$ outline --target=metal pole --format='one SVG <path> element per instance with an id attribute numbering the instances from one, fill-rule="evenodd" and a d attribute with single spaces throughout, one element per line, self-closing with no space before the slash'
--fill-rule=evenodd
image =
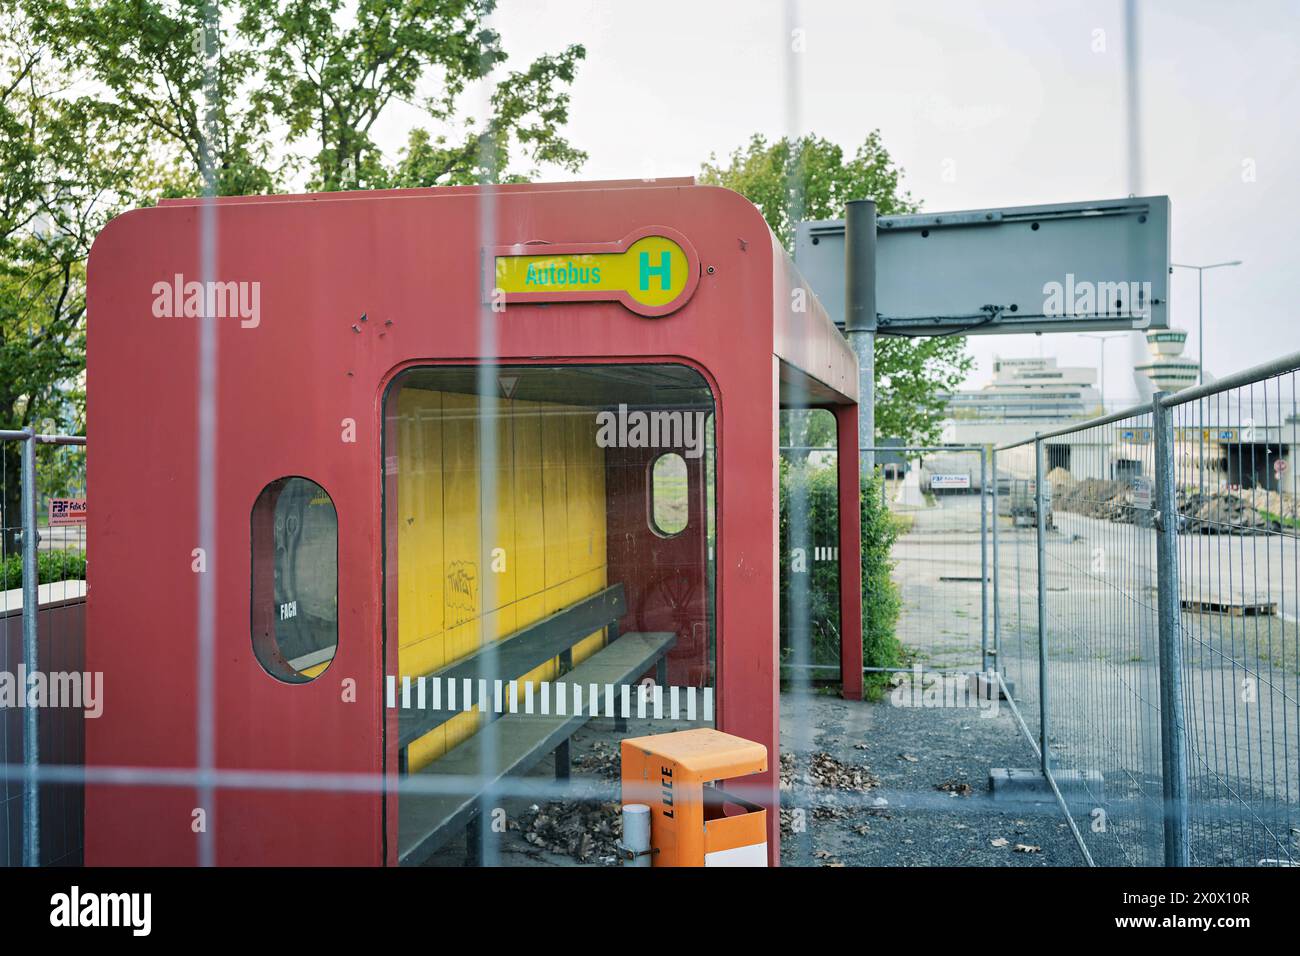
<path id="1" fill-rule="evenodd" d="M 1204 336 L 1203 313 L 1203 268 L 1197 268 L 1198 278 L 1198 346 L 1199 350 L 1198 367 L 1198 386 L 1204 384 Z"/>
<path id="2" fill-rule="evenodd" d="M 622 847 L 625 854 L 622 859 L 622 866 L 637 868 L 648 868 L 652 866 L 651 822 L 650 807 L 646 804 L 625 804 L 622 809 L 623 834 Z"/>
<path id="3" fill-rule="evenodd" d="M 876 206 L 873 200 L 853 200 L 846 203 L 845 220 L 846 292 L 845 305 L 845 334 L 858 360 L 859 380 L 859 442 L 861 475 L 868 478 L 874 470 L 874 344 L 877 326 L 876 297 Z"/>
<path id="4" fill-rule="evenodd" d="M 1105 376 L 1106 346 L 1107 340 L 1102 337 L 1101 344 L 1100 373 L 1100 385 L 1101 409 L 1103 415 L 1105 412 Z"/>
<path id="5" fill-rule="evenodd" d="M 1204 385 L 1204 336 L 1203 313 L 1203 281 L 1204 267 L 1197 267 L 1198 283 L 1198 350 L 1199 348 L 1197 387 Z M 1206 491 L 1206 464 L 1204 450 L 1202 445 L 1198 468 L 1198 483 L 1202 506 L 1204 506 Z M 1206 422 L 1196 422 L 1203 427 Z"/>
<path id="6" fill-rule="evenodd" d="M 26 437 L 22 447 L 21 466 L 22 501 L 21 506 L 23 589 L 23 659 L 25 678 L 18 691 L 26 698 L 28 682 L 39 670 L 38 647 L 38 622 L 39 604 L 37 555 L 39 543 L 36 514 L 37 492 L 35 474 L 35 428 L 24 429 Z M 23 752 L 25 777 L 23 809 L 23 865 L 28 867 L 40 866 L 38 766 L 39 762 L 39 710 L 24 698 L 23 723 Z"/>
<path id="7" fill-rule="evenodd" d="M 1003 670 L 1000 652 L 999 569 L 998 510 L 998 476 L 996 460 L 997 452 L 995 447 L 991 452 L 992 494 L 991 502 L 992 544 L 992 579 L 993 601 L 992 613 L 993 629 L 993 652 L 997 669 L 1001 674 Z"/>
<path id="8" fill-rule="evenodd" d="M 1162 404 L 1163 392 L 1157 392 L 1153 398 L 1153 428 L 1155 441 L 1157 560 L 1160 726 L 1162 758 L 1162 786 L 1164 802 L 1164 855 L 1166 867 L 1185 867 L 1189 865 L 1188 775 L 1185 718 L 1182 679 L 1181 629 L 1179 600 L 1179 575 L 1177 545 L 1177 515 L 1172 414 Z"/>
<path id="9" fill-rule="evenodd" d="M 1048 712 L 1047 650 L 1045 538 L 1046 532 L 1043 456 L 1043 445 L 1041 439 L 1035 439 L 1036 504 L 1037 590 L 1037 612 L 1039 663 L 1040 754 L 1041 768 L 1047 777 L 1050 769 L 1050 752 L 1048 742 Z"/>
<path id="10" fill-rule="evenodd" d="M 980 446 L 980 490 L 979 503 L 980 507 L 981 585 L 981 669 L 986 675 L 989 671 L 989 641 L 988 534 L 988 516 L 987 512 L 988 490 L 987 447 Z"/>

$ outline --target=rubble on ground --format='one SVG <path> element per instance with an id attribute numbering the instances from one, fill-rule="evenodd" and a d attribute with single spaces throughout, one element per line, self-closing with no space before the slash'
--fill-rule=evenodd
<path id="1" fill-rule="evenodd" d="M 1296 534 L 1297 501 L 1294 496 L 1260 489 L 1249 489 L 1237 491 L 1221 490 L 1204 494 L 1194 489 L 1182 488 L 1176 493 L 1181 533 L 1251 535 L 1280 531 Z M 1153 509 L 1135 507 L 1132 482 L 1091 478 L 1075 480 L 1065 468 L 1058 467 L 1048 474 L 1053 490 L 1053 509 L 1119 523 L 1151 527 L 1153 522 Z"/>
<path id="2" fill-rule="evenodd" d="M 1223 492 L 1204 495 L 1194 491 L 1178 491 L 1178 510 L 1185 520 L 1179 529 L 1185 532 L 1207 534 L 1258 534 L 1270 531 L 1288 531 L 1295 534 L 1295 527 L 1285 527 L 1284 517 L 1296 518 L 1296 503 L 1294 498 L 1276 492 L 1248 491 L 1234 493 Z M 1271 497 L 1274 507 L 1269 507 Z"/>

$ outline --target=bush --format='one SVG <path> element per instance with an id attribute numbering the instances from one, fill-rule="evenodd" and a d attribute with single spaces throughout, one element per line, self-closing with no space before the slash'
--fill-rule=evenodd
<path id="1" fill-rule="evenodd" d="M 42 551 L 37 554 L 38 584 L 54 583 L 66 580 L 84 580 L 86 572 L 86 557 L 83 551 Z M 6 556 L 0 564 L 0 591 L 20 588 L 23 584 L 22 559 L 21 553 L 15 553 Z"/>
<path id="2" fill-rule="evenodd" d="M 790 501 L 802 499 L 806 504 L 806 551 L 808 576 L 807 610 L 811 663 L 839 665 L 839 639 L 838 562 L 813 560 L 813 547 L 838 546 L 838 493 L 836 468 L 782 462 L 780 480 L 780 634 L 783 657 L 789 660 L 795 633 L 795 597 L 791 591 L 794 546 L 790 536 Z M 901 605 L 898 589 L 891 578 L 893 564 L 890 553 L 900 528 L 883 503 L 879 478 L 864 479 L 860 493 L 863 553 L 863 658 L 865 667 L 897 667 L 902 659 L 902 647 L 894 632 Z M 889 681 L 889 674 L 868 673 L 866 683 L 868 697 L 874 699 Z"/>

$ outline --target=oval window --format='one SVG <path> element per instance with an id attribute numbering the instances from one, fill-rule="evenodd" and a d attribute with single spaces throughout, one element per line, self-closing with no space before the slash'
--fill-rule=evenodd
<path id="1" fill-rule="evenodd" d="M 682 532 L 688 525 L 688 482 L 686 461 L 679 453 L 669 452 L 658 457 L 653 463 L 651 473 L 651 518 L 653 530 L 662 535 L 671 536 Z"/>
<path id="2" fill-rule="evenodd" d="M 302 477 L 285 477 L 268 484 L 259 495 L 252 510 L 252 592 L 251 625 L 253 649 L 260 664 L 272 676 L 284 682 L 301 683 L 312 680 L 327 668 L 337 649 L 337 515 L 331 498 L 321 486 Z"/>

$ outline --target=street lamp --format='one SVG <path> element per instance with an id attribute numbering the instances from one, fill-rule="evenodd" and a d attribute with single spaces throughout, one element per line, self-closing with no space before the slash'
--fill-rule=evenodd
<path id="1" fill-rule="evenodd" d="M 1177 268 L 1195 269 L 1198 274 L 1198 346 L 1199 350 L 1198 369 L 1198 385 L 1203 384 L 1204 368 L 1203 300 L 1203 272 L 1210 269 L 1242 265 L 1241 259 L 1204 265 L 1190 265 L 1174 263 L 1172 265 Z"/>
<path id="2" fill-rule="evenodd" d="M 1083 337 L 1092 338 L 1100 341 L 1100 386 L 1102 414 L 1105 415 L 1105 347 L 1107 340 L 1125 337 L 1128 333 L 1116 333 L 1108 335 L 1091 333 L 1079 333 Z"/>

